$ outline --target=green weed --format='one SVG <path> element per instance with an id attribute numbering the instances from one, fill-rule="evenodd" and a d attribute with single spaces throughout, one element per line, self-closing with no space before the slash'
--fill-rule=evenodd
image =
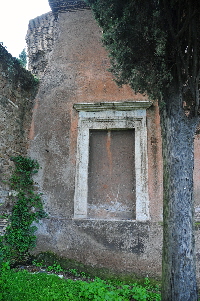
<path id="1" fill-rule="evenodd" d="M 38 260 L 33 260 L 32 263 L 34 266 L 39 267 L 43 267 L 46 271 L 50 272 L 51 271 L 56 273 L 60 273 L 62 272 L 66 273 L 75 277 L 85 278 L 89 279 L 90 277 L 87 273 L 78 271 L 77 269 L 66 269 L 68 270 L 63 269 L 59 263 L 58 262 L 54 262 L 53 265 L 48 266 L 43 263 L 43 261 L 41 262 L 36 261 Z"/>
<path id="2" fill-rule="evenodd" d="M 79 272 L 75 269 L 69 269 L 68 272 L 72 275 L 76 277 L 80 276 Z"/>
<path id="3" fill-rule="evenodd" d="M 79 280 L 75 281 L 71 279 L 62 279 L 55 275 L 49 275 L 45 273 L 38 273 L 32 274 L 25 270 L 17 271 L 17 272 L 6 267 L 1 270 L 0 285 L 0 300 L 13 301 L 57 301 L 77 301 L 81 300 L 90 301 L 88 300 L 97 301 L 128 301 L 132 300 L 139 301 L 161 301 L 160 294 L 157 288 L 151 285 L 149 281 L 146 278 L 146 283 L 144 287 L 135 283 L 126 285 L 126 284 L 119 283 L 117 286 L 108 281 L 105 281 L 99 278 L 95 278 L 95 280 L 88 282 Z"/>
<path id="4" fill-rule="evenodd" d="M 51 266 L 48 266 L 47 269 L 47 271 L 53 271 L 57 273 L 65 271 L 63 269 L 59 264 L 55 263 Z"/>

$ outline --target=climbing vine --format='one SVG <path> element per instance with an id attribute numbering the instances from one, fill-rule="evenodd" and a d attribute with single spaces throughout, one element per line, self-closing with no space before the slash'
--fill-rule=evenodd
<path id="1" fill-rule="evenodd" d="M 5 233 L 0 242 L 1 256 L 3 261 L 8 261 L 12 264 L 18 262 L 23 262 L 27 260 L 29 256 L 29 251 L 34 248 L 36 241 L 36 237 L 34 233 L 38 229 L 32 222 L 38 222 L 41 218 L 46 216 L 45 211 L 44 213 L 42 202 L 41 195 L 35 192 L 34 187 L 34 182 L 32 178 L 33 175 L 38 172 L 39 168 L 39 164 L 34 160 L 30 158 L 19 156 L 13 157 L 10 159 L 15 163 L 15 167 L 12 175 L 10 179 L 10 185 L 13 191 L 15 191 L 13 198 L 13 205 L 12 212 L 10 216 L 8 225 Z"/>

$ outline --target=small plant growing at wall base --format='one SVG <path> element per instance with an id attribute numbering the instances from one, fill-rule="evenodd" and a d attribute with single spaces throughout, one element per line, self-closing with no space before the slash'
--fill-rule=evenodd
<path id="1" fill-rule="evenodd" d="M 34 248 L 36 241 L 36 237 L 34 234 L 38 227 L 32 225 L 33 221 L 38 222 L 42 218 L 46 216 L 45 211 L 44 213 L 41 197 L 41 195 L 35 192 L 33 187 L 34 182 L 32 178 L 33 175 L 38 172 L 39 164 L 34 160 L 30 158 L 19 156 L 13 157 L 10 159 L 15 163 L 15 167 L 12 175 L 10 179 L 10 185 L 12 189 L 16 191 L 16 193 L 13 197 L 13 205 L 12 212 L 9 218 L 9 222 L 5 232 L 4 236 L 1 237 L 0 244 L 0 261 L 8 261 L 12 264 L 19 262 L 23 262 L 27 260 L 29 256 L 29 251 Z"/>

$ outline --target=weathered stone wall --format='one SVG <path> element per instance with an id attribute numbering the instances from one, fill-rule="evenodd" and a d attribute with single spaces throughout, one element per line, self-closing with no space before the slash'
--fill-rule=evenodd
<path id="1" fill-rule="evenodd" d="M 28 135 L 31 121 L 33 101 L 36 91 L 37 85 L 33 76 L 19 64 L 19 62 L 10 55 L 4 47 L 0 45 L 0 123 L 1 134 L 0 139 L 0 211 L 3 212 L 9 211 L 10 207 L 9 200 L 9 185 L 3 182 L 9 179 L 11 172 L 12 161 L 10 160 L 11 156 L 26 155 L 28 146 Z"/>
<path id="2" fill-rule="evenodd" d="M 162 226 L 158 223 L 162 218 L 162 158 L 161 153 L 159 117 L 156 102 L 147 111 L 147 118 L 149 169 L 149 191 L 151 223 L 123 220 L 74 219 L 74 201 L 78 122 L 78 113 L 73 107 L 75 103 L 123 102 L 129 100 L 135 101 L 147 100 L 146 96 L 136 94 L 127 86 L 119 88 L 113 80 L 112 74 L 107 71 L 109 64 L 109 58 L 101 43 L 101 30 L 93 19 L 92 12 L 87 9 L 76 9 L 59 13 L 54 26 L 55 34 L 52 49 L 48 54 L 48 60 L 37 96 L 33 112 L 33 118 L 31 126 L 29 155 L 39 161 L 41 168 L 35 182 L 39 182 L 39 188 L 43 195 L 46 210 L 49 214 L 48 218 L 41 221 L 37 232 L 38 240 L 35 252 L 52 251 L 62 256 L 74 259 L 96 267 L 106 267 L 116 271 L 141 275 L 159 276 L 161 272 L 161 254 Z M 40 25 L 34 30 L 39 33 Z M 29 49 L 32 47 L 30 42 Z"/>
<path id="3" fill-rule="evenodd" d="M 35 74 L 41 78 L 40 86 L 36 97 L 33 102 L 36 90 L 33 77 L 18 64 L 0 44 L 0 124 L 1 130 L 0 183 L 0 211 L 6 212 L 10 210 L 9 197 L 9 186 L 2 181 L 10 178 L 11 156 L 22 155 L 28 154 L 33 158 L 37 159 L 42 167 L 35 179 L 43 196 L 45 210 L 48 214 L 48 218 L 40 221 L 37 233 L 38 241 L 34 252 L 51 251 L 61 256 L 77 260 L 94 267 L 107 268 L 121 274 L 132 274 L 139 276 L 161 277 L 162 239 L 162 160 L 160 122 L 158 108 L 156 101 L 147 111 L 148 182 L 149 207 L 150 219 L 144 222 L 129 219 L 89 218 L 74 218 L 74 207 L 75 177 L 77 157 L 78 113 L 74 108 L 74 103 L 93 103 L 135 101 L 143 101 L 148 99 L 145 95 L 136 95 L 128 86 L 118 87 L 113 80 L 112 74 L 107 71 L 109 64 L 108 55 L 101 43 L 101 30 L 93 19 L 92 13 L 82 1 L 49 0 L 53 11 L 30 21 L 27 36 L 27 40 L 29 55 L 29 69 Z M 200 217 L 199 200 L 200 159 L 199 155 L 200 143 L 199 134 L 195 140 L 195 167 L 194 174 L 196 217 Z M 198 225 L 196 225 L 197 274 L 200 279 L 200 238 Z"/>
<path id="4" fill-rule="evenodd" d="M 55 18 L 51 12 L 42 15 L 32 20 L 30 20 L 27 33 L 26 39 L 28 51 L 29 70 L 34 74 L 39 77 L 39 78 L 43 76 L 46 67 L 49 59 L 49 54 L 51 51 L 54 43 L 55 33 L 56 35 L 55 26 Z"/>
<path id="5" fill-rule="evenodd" d="M 121 273 L 134 273 L 139 276 L 161 277 L 162 237 L 162 157 L 160 123 L 158 107 L 156 101 L 147 111 L 148 176 L 149 202 L 150 220 L 146 222 L 130 220 L 79 219 L 74 219 L 74 207 L 75 177 L 77 154 L 78 113 L 73 107 L 75 103 L 91 103 L 114 102 L 132 100 L 139 101 L 148 99 L 143 95 L 136 95 L 127 85 L 120 88 L 116 85 L 111 74 L 107 70 L 109 66 L 108 56 L 101 43 L 101 30 L 93 19 L 92 12 L 77 5 L 80 1 L 72 1 L 50 0 L 55 20 L 51 19 L 53 41 L 46 54 L 44 46 L 45 68 L 41 68 L 43 75 L 34 108 L 30 134 L 30 143 L 29 154 L 38 160 L 42 168 L 36 178 L 44 198 L 45 208 L 49 215 L 48 219 L 44 219 L 40 222 L 37 234 L 38 240 L 35 252 L 52 251 L 61 256 L 77 260 L 94 267 L 105 267 Z M 49 19 L 41 21 L 37 17 L 37 22 L 31 21 L 34 26 L 34 32 L 29 31 L 27 37 L 31 57 L 35 44 L 33 32 L 37 34 L 36 46 L 45 40 L 44 28 L 48 27 Z M 195 182 L 195 198 L 199 198 L 197 191 L 199 174 L 198 155 L 195 155 Z M 197 226 L 196 235 L 197 269 L 198 277 L 200 276 L 199 269 L 200 252 L 199 231 Z M 30 59 L 30 68 L 40 68 L 40 60 L 36 56 L 35 61 Z M 199 148 L 199 140 L 195 138 L 195 151 Z"/>

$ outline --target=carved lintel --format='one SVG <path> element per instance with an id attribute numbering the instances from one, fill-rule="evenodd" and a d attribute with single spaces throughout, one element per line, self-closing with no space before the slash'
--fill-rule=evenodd
<path id="1" fill-rule="evenodd" d="M 141 109 L 145 109 L 149 108 L 152 104 L 152 102 L 148 100 L 141 101 L 137 100 L 139 101 L 133 101 L 113 102 L 108 102 L 88 103 L 78 103 L 73 106 L 77 111 L 88 111 L 88 112 L 113 110 L 120 111 L 128 111 Z"/>

